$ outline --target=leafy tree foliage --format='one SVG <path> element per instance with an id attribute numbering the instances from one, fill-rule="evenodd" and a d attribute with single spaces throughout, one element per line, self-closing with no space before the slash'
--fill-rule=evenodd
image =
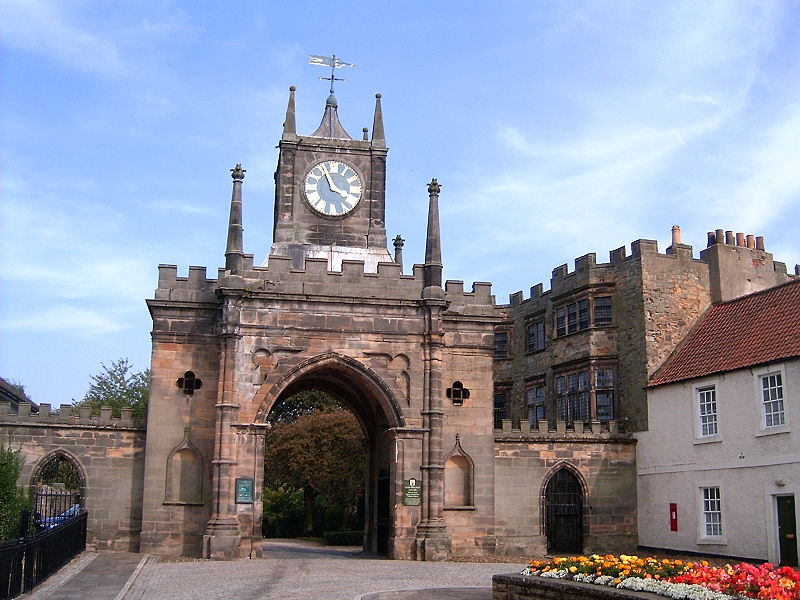
<path id="1" fill-rule="evenodd" d="M 111 406 L 113 415 L 119 418 L 121 408 L 128 407 L 133 409 L 132 413 L 134 417 L 145 417 L 149 395 L 150 377 L 150 369 L 139 372 L 133 372 L 127 358 L 121 358 L 107 366 L 102 362 L 103 372 L 91 376 L 92 384 L 82 400 L 76 405 L 81 406 L 91 406 L 95 411 L 104 405 Z"/>
<path id="2" fill-rule="evenodd" d="M 28 400 L 29 402 L 32 401 L 30 397 L 25 391 L 25 387 L 20 381 L 9 379 L 5 381 L 14 389 L 24 398 Z"/>
<path id="3" fill-rule="evenodd" d="M 344 409 L 341 403 L 335 398 L 329 394 L 318 390 L 311 389 L 296 394 L 290 397 L 276 403 L 270 412 L 269 417 L 269 422 L 274 425 L 278 423 L 290 423 L 295 421 L 301 416 L 315 411 L 336 410 Z"/>
<path id="4" fill-rule="evenodd" d="M 57 484 L 63 484 L 66 491 L 76 492 L 81 489 L 81 477 L 74 464 L 68 459 L 62 456 L 55 456 L 44 467 L 41 474 L 38 479 L 38 483 L 50 486 Z"/>
<path id="5" fill-rule="evenodd" d="M 0 447 L 0 540 L 12 539 L 18 536 L 20 524 L 20 513 L 27 505 L 26 495 L 22 489 L 17 486 L 17 480 L 22 469 L 23 461 L 19 450 L 14 451 L 9 448 Z"/>
<path id="6" fill-rule="evenodd" d="M 338 504 L 350 510 L 355 510 L 364 488 L 365 453 L 361 428 L 354 415 L 347 410 L 339 408 L 332 410 L 314 410 L 301 415 L 291 422 L 276 422 L 267 437 L 265 449 L 265 487 L 281 486 L 303 490 L 305 511 L 304 528 L 305 533 L 311 533 L 313 526 L 314 507 L 317 496 L 321 496 L 328 502 Z"/>

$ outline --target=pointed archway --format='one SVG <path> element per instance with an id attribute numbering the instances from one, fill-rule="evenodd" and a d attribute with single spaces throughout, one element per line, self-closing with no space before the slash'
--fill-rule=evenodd
<path id="1" fill-rule="evenodd" d="M 365 525 L 363 546 L 366 551 L 391 555 L 394 535 L 393 499 L 396 494 L 395 430 L 404 425 L 404 419 L 397 400 L 377 374 L 357 360 L 333 352 L 311 357 L 285 373 L 261 398 L 256 416 L 256 423 L 265 423 L 273 407 L 291 397 L 309 390 L 318 390 L 333 397 L 352 412 L 360 424 L 364 435 L 367 458 L 365 478 Z"/>
<path id="2" fill-rule="evenodd" d="M 565 465 L 556 469 L 547 480 L 543 493 L 545 530 L 547 541 L 547 553 L 578 553 L 582 552 L 583 536 L 583 519 L 584 491 L 579 476 Z"/>

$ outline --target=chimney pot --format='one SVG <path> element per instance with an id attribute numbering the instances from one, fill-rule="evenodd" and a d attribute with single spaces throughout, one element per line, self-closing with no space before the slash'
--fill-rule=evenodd
<path id="1" fill-rule="evenodd" d="M 672 245 L 681 244 L 681 231 L 679 225 L 674 225 L 672 228 Z"/>
<path id="2" fill-rule="evenodd" d="M 755 236 L 753 235 L 747 235 L 746 238 L 747 247 L 750 249 L 755 249 L 756 245 L 755 244 Z"/>
<path id="3" fill-rule="evenodd" d="M 725 242 L 723 229 L 716 229 L 715 232 L 715 240 L 716 244 L 724 244 Z"/>
<path id="4" fill-rule="evenodd" d="M 745 234 L 740 232 L 736 233 L 736 245 L 742 247 L 746 246 L 745 239 Z"/>
<path id="5" fill-rule="evenodd" d="M 728 245 L 735 245 L 735 239 L 734 232 L 730 230 L 726 231 L 725 232 L 725 244 Z"/>
<path id="6" fill-rule="evenodd" d="M 757 236 L 755 240 L 755 246 L 757 250 L 765 251 L 764 243 L 764 239 L 763 236 Z"/>
<path id="7" fill-rule="evenodd" d="M 715 232 L 712 231 L 707 233 L 707 247 L 709 247 L 715 244 L 716 242 L 716 236 Z"/>

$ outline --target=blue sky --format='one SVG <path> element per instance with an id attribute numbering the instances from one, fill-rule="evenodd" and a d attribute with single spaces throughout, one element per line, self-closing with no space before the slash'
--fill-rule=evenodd
<path id="1" fill-rule="evenodd" d="M 239 162 L 248 170 L 244 184 L 245 250 L 262 262 L 271 242 L 272 182 L 289 85 L 297 85 L 298 133 L 311 133 L 318 125 L 328 93 L 325 70 L 308 64 L 308 54 L 332 54 L 357 65 L 336 88 L 341 121 L 353 138 L 371 124 L 375 92 L 381 92 L 388 144 L 387 235 L 403 234 L 405 264 L 423 262 L 428 180 L 440 180 L 445 278 L 493 282 L 498 302 L 541 281 L 548 288 L 551 269 L 589 252 L 606 262 L 609 251 L 639 238 L 656 239 L 662 252 L 669 244 L 671 225 L 678 224 L 696 256 L 705 245 L 707 231 L 719 228 L 764 236 L 767 250 L 792 271 L 800 256 L 800 2 L 783 2 L 589 2 L 216 2 L 200 1 L 0 0 L 0 194 L 2 199 L 0 253 L 0 376 L 21 381 L 35 401 L 57 405 L 82 398 L 100 365 L 127 356 L 138 371 L 149 366 L 151 325 L 145 303 L 157 284 L 157 264 L 205 265 L 213 275 L 223 263 L 231 185 L 229 169 Z"/>

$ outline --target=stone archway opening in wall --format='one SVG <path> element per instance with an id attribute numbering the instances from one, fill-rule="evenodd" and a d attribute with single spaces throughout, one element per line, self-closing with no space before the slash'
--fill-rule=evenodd
<path id="1" fill-rule="evenodd" d="M 393 518 L 393 499 L 397 493 L 396 473 L 395 429 L 403 425 L 402 415 L 396 400 L 385 383 L 372 371 L 356 360 L 332 353 L 305 361 L 284 375 L 265 396 L 260 405 L 257 420 L 269 424 L 280 414 L 292 410 L 293 402 L 307 401 L 309 397 L 327 398 L 345 409 L 357 423 L 363 460 L 362 501 L 355 515 L 351 506 L 343 519 L 351 525 L 354 521 L 364 523 L 360 542 L 365 551 L 393 556 L 394 523 Z M 264 481 L 263 491 L 268 494 L 272 492 L 269 481 Z M 269 515 L 262 515 L 262 523 L 269 519 Z M 265 473 L 269 474 L 271 466 L 265 465 Z"/>
<path id="2" fill-rule="evenodd" d="M 583 516 L 584 496 L 583 487 L 578 476 L 564 465 L 553 472 L 546 484 L 544 492 L 544 506 L 545 528 L 548 553 L 573 553 L 578 554 L 582 551 L 583 537 Z"/>
<path id="3" fill-rule="evenodd" d="M 59 524 L 70 517 L 75 516 L 84 508 L 86 491 L 86 478 L 84 470 L 76 459 L 64 450 L 56 450 L 42 458 L 33 470 L 31 482 L 31 489 L 33 500 L 34 521 L 38 529 L 46 529 Z"/>

